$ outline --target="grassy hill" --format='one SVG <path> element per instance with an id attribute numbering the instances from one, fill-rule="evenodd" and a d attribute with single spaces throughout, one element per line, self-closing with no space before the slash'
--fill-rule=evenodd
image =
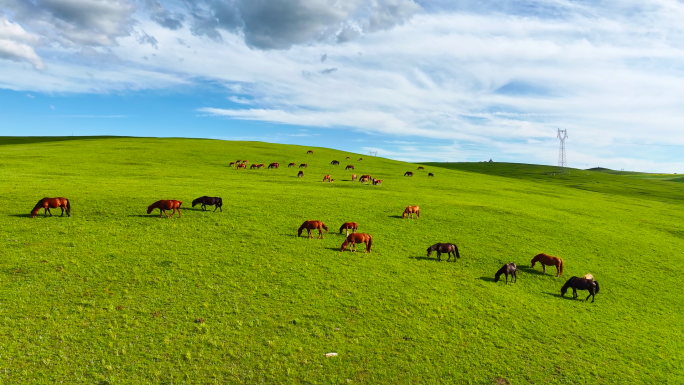
<path id="1" fill-rule="evenodd" d="M 678 383 L 684 375 L 682 278 L 684 234 L 681 185 L 605 174 L 560 178 L 536 173 L 522 165 L 494 164 L 498 171 L 427 166 L 412 179 L 401 175 L 418 166 L 400 162 L 316 148 L 314 155 L 305 155 L 306 147 L 247 142 L 175 139 L 92 138 L 57 141 L 5 139 L 0 149 L 0 220 L 3 257 L 0 261 L 0 382 L 10 384 L 43 383 L 490 383 Z M 594 304 L 558 296 L 566 278 L 591 272 L 602 285 Z M 375 240 L 372 254 L 338 252 L 343 239 L 336 230 L 345 221 L 354 221 Z M 73 217 L 28 218 L 29 210 L 44 196 L 63 196 L 72 200 Z M 529 268 L 530 259 L 541 251 L 564 258 L 566 270 L 562 278 Z M 244 158 L 253 163 L 308 163 L 304 178 L 295 178 L 297 169 L 234 170 L 227 163 Z M 159 219 L 157 213 L 146 215 L 146 206 L 159 199 L 183 200 L 183 218 Z M 426 257 L 426 247 L 438 242 L 455 242 L 462 257 L 453 264 Z M 296 237 L 296 230 L 305 219 L 322 219 L 331 230 L 322 241 Z M 223 214 L 191 209 L 191 200 L 202 195 L 223 196 Z M 513 261 L 520 265 L 519 283 L 506 285 L 491 279 L 502 264 Z M 350 182 L 344 165 L 355 164 L 357 174 L 369 174 L 384 180 L 382 187 Z M 407 205 L 421 205 L 420 220 L 401 219 L 400 214 Z M 324 174 L 331 174 L 336 183 L 321 183 Z"/>

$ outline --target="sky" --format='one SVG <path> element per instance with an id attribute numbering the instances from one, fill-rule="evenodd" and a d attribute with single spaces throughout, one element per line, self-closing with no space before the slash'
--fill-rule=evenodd
<path id="1" fill-rule="evenodd" d="M 684 3 L 670 0 L 574 1 L 552 0 L 461 0 L 0 0 L 0 135 L 109 135 L 211 138 L 229 140 L 252 140 L 326 147 L 408 161 L 499 161 L 555 165 L 558 161 L 557 129 L 567 129 L 567 162 L 573 168 L 603 167 L 648 172 L 684 172 Z"/>

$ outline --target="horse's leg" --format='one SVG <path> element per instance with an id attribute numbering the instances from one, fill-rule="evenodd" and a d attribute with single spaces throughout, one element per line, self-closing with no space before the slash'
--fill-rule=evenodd
<path id="1" fill-rule="evenodd" d="M 47 210 L 51 218 L 53 216 L 51 212 L 49 205 L 47 209 Z"/>
<path id="2" fill-rule="evenodd" d="M 560 264 L 558 263 L 556 263 L 557 272 L 556 277 L 559 277 L 560 271 Z"/>
<path id="3" fill-rule="evenodd" d="M 61 217 L 63 217 L 64 213 L 64 207 L 60 206 L 61 212 L 60 218 Z"/>
<path id="4" fill-rule="evenodd" d="M 546 274 L 546 264 L 545 266 L 542 262 L 543 272 L 543 274 Z"/>
<path id="5" fill-rule="evenodd" d="M 217 209 L 220 207 L 217 205 L 215 205 L 215 209 L 213 212 L 217 211 L 215 210 Z"/>
<path id="6" fill-rule="evenodd" d="M 183 218 L 182 217 L 181 211 L 179 206 L 177 209 L 177 210 L 179 214 L 179 218 Z"/>
<path id="7" fill-rule="evenodd" d="M 508 282 L 508 274 L 509 273 L 505 272 L 506 282 L 506 286 Z"/>
<path id="8" fill-rule="evenodd" d="M 441 253 L 438 249 L 437 253 L 438 261 L 441 261 Z"/>

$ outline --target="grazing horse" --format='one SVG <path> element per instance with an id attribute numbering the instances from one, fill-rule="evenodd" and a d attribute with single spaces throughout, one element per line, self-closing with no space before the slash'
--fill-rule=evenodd
<path id="1" fill-rule="evenodd" d="M 319 237 L 316 239 L 323 239 L 323 234 L 322 230 L 324 229 L 327 234 L 328 228 L 324 223 L 320 221 L 315 221 L 307 220 L 302 224 L 298 230 L 298 238 L 302 233 L 305 228 L 308 234 L 306 238 L 313 238 L 312 234 L 312 230 L 319 230 Z"/>
<path id="2" fill-rule="evenodd" d="M 353 174 L 352 177 L 352 179 L 350 180 L 355 181 L 357 179 L 357 175 L 355 174 Z"/>
<path id="3" fill-rule="evenodd" d="M 310 150 L 306 152 L 308 153 L 306 154 L 311 154 L 315 153 L 311 150 Z"/>
<path id="4" fill-rule="evenodd" d="M 246 164 L 250 162 L 247 160 L 242 160 L 242 164 Z"/>
<path id="5" fill-rule="evenodd" d="M 350 156 L 347 156 L 346 159 L 350 159 Z"/>
<path id="6" fill-rule="evenodd" d="M 408 216 L 410 219 L 415 213 L 415 219 L 419 219 L 420 214 L 419 213 L 419 206 L 408 206 L 404 211 L 402 215 L 402 218 L 406 218 Z"/>
<path id="7" fill-rule="evenodd" d="M 373 179 L 373 185 L 381 185 L 383 181 L 384 180 L 378 179 Z"/>
<path id="8" fill-rule="evenodd" d="M 366 179 L 366 181 L 371 181 L 372 179 L 371 175 L 365 174 L 367 175 L 361 175 L 363 176 L 361 177 Z"/>
<path id="9" fill-rule="evenodd" d="M 500 269 L 499 269 L 495 275 L 495 282 L 499 282 L 501 274 L 505 274 L 506 280 L 506 284 L 508 283 L 508 279 L 509 273 L 512 277 L 511 278 L 511 282 L 517 282 L 517 266 L 513 262 L 506 264 Z"/>
<path id="10" fill-rule="evenodd" d="M 441 253 L 448 253 L 447 263 L 453 253 L 455 263 L 456 257 L 460 259 L 460 255 L 458 249 L 456 245 L 451 243 L 438 243 L 431 246 L 427 249 L 427 254 L 428 258 L 435 250 L 437 253 L 437 261 L 441 261 Z"/>
<path id="11" fill-rule="evenodd" d="M 368 181 L 365 175 L 363 176 L 362 176 L 359 178 L 359 182 L 362 183 L 363 183 Z"/>
<path id="12" fill-rule="evenodd" d="M 61 216 L 63 216 L 65 211 L 69 218 L 71 209 L 70 203 L 68 199 L 62 197 L 54 198 L 47 198 L 47 197 L 38 201 L 38 202 L 32 210 L 30 214 L 32 218 L 36 216 L 41 208 L 44 209 L 44 216 L 51 215 L 50 208 L 61 208 Z"/>
<path id="13" fill-rule="evenodd" d="M 203 211 L 206 211 L 206 206 L 209 205 L 215 205 L 215 208 L 214 213 L 218 208 L 222 213 L 222 198 L 218 197 L 213 197 L 203 196 L 192 201 L 192 205 L 193 209 L 197 204 L 200 204 Z"/>
<path id="14" fill-rule="evenodd" d="M 182 202 L 177 200 L 160 200 L 147 207 L 147 214 L 149 214 L 155 209 L 160 209 L 160 219 L 163 213 L 168 219 L 169 215 L 166 212 L 166 210 L 173 210 L 171 217 L 173 216 L 177 210 L 180 218 L 182 216 L 180 209 Z"/>
<path id="15" fill-rule="evenodd" d="M 405 173 L 404 176 L 407 176 L 412 177 L 413 176 L 413 172 L 408 171 L 408 172 Z"/>
<path id="16" fill-rule="evenodd" d="M 288 166 L 288 168 L 292 167 L 296 167 L 296 163 L 289 163 Z"/>
<path id="17" fill-rule="evenodd" d="M 352 165 L 347 165 L 345 168 L 345 170 L 349 170 L 350 169 L 354 170 L 356 168 Z"/>
<path id="18" fill-rule="evenodd" d="M 238 164 L 242 162 L 242 160 L 237 160 L 236 163 L 238 163 Z"/>
<path id="19" fill-rule="evenodd" d="M 364 158 L 359 158 L 359 161 L 362 161 L 363 159 Z"/>
<path id="20" fill-rule="evenodd" d="M 259 168 L 259 165 L 257 164 L 252 164 L 250 167 L 250 169 L 255 169 Z"/>
<path id="21" fill-rule="evenodd" d="M 331 163 L 331 165 L 339 165 L 339 161 L 335 160 L 334 159 Z"/>
<path id="22" fill-rule="evenodd" d="M 434 174 L 432 173 L 428 173 L 428 177 L 434 177 Z"/>
<path id="23" fill-rule="evenodd" d="M 323 182 L 327 182 L 326 181 L 330 182 L 331 178 L 330 175 L 325 175 L 323 179 Z"/>
<path id="24" fill-rule="evenodd" d="M 356 243 L 365 243 L 366 247 L 366 253 L 371 252 L 372 242 L 372 238 L 370 235 L 363 233 L 352 233 L 347 236 L 344 242 L 341 246 L 340 251 L 343 252 L 347 247 L 351 243 L 350 251 L 356 252 Z"/>
<path id="25" fill-rule="evenodd" d="M 546 272 L 546 266 L 556 266 L 557 270 L 556 278 L 563 274 L 563 260 L 560 258 L 548 255 L 543 253 L 537 255 L 532 259 L 531 264 L 532 269 L 537 261 L 542 265 L 544 275 Z"/>
<path id="26" fill-rule="evenodd" d="M 301 177 L 305 176 L 304 175 L 303 171 L 299 171 L 297 177 L 301 178 Z"/>
<path id="27" fill-rule="evenodd" d="M 344 229 L 345 231 L 346 229 L 346 236 L 350 235 L 349 234 L 349 230 L 352 230 L 352 233 L 355 233 L 358 227 L 358 224 L 354 222 L 346 222 L 348 223 L 344 223 L 340 228 L 340 235 Z"/>
<path id="28" fill-rule="evenodd" d="M 308 164 L 301 164 L 300 163 L 299 168 L 308 168 Z"/>
<path id="29" fill-rule="evenodd" d="M 265 164 L 258 164 L 257 168 L 260 169 L 264 168 L 265 166 L 266 168 Z"/>
<path id="30" fill-rule="evenodd" d="M 237 162 L 231 162 L 229 165 L 229 167 L 234 167 L 236 163 Z"/>
<path id="31" fill-rule="evenodd" d="M 279 163 L 271 163 L 270 165 L 269 163 L 268 169 L 274 169 L 272 168 L 278 169 L 279 167 Z"/>
<path id="32" fill-rule="evenodd" d="M 424 170 L 424 168 L 425 167 L 422 166 L 418 167 L 417 171 L 418 170 Z"/>
<path id="33" fill-rule="evenodd" d="M 236 169 L 246 169 L 246 164 L 242 163 L 238 164 L 237 163 Z"/>
<path id="34" fill-rule="evenodd" d="M 561 289 L 561 296 L 564 296 L 569 288 L 573 288 L 573 298 L 578 298 L 577 290 L 585 290 L 589 291 L 589 295 L 586 297 L 585 302 L 590 297 L 592 297 L 592 304 L 595 299 L 595 294 L 599 293 L 599 282 L 590 279 L 581 278 L 574 276 L 567 281 Z"/>

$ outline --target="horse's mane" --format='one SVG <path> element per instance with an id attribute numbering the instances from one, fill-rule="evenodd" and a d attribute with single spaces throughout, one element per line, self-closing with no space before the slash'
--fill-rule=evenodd
<path id="1" fill-rule="evenodd" d="M 41 199 L 36 203 L 36 205 L 34 207 L 34 211 L 37 208 L 39 208 L 42 202 L 46 199 L 49 199 L 46 197 Z"/>

